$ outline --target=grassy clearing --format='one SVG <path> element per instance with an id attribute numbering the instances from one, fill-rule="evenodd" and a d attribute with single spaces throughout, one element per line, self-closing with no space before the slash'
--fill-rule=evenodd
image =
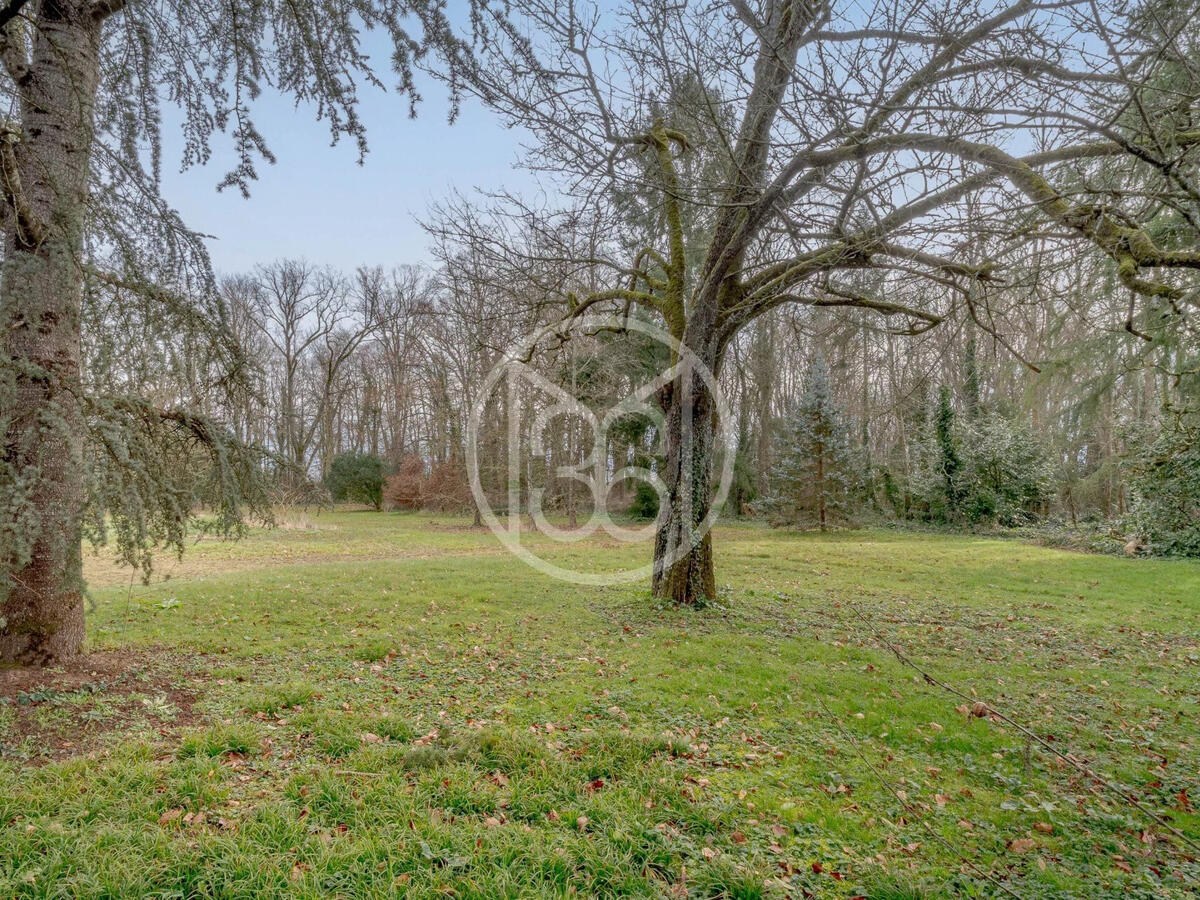
<path id="1" fill-rule="evenodd" d="M 341 511 L 231 545 L 202 542 L 168 582 L 132 587 L 99 559 L 88 564 L 96 589 L 90 637 L 101 658 L 134 660 L 122 673 L 75 679 L 88 688 L 0 703 L 0 896 L 29 897 L 826 897 L 998 896 L 1004 886 L 1020 897 L 1185 897 L 1200 878 L 1194 853 L 1159 824 L 1002 724 L 923 681 L 882 646 L 885 637 L 934 674 L 1020 721 L 1127 790 L 1174 827 L 1200 842 L 1200 565 L 1083 556 L 1006 541 L 876 532 L 814 537 L 730 524 L 717 533 L 722 604 L 700 613 L 657 608 L 638 587 L 580 588 L 539 575 L 458 520 Z M 601 568 L 638 562 L 645 550 L 596 540 L 566 548 L 544 544 L 557 563 Z"/>

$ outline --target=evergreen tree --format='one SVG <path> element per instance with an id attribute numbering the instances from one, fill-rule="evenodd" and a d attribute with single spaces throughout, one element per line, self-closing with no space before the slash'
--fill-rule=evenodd
<path id="1" fill-rule="evenodd" d="M 927 434 L 918 449 L 918 469 L 914 476 L 914 492 L 924 503 L 927 518 L 934 522 L 949 523 L 961 521 L 967 493 L 964 466 L 957 429 L 957 417 L 954 411 L 950 388 L 942 385 Z"/>
<path id="2" fill-rule="evenodd" d="M 815 524 L 824 532 L 831 519 L 846 520 L 854 479 L 854 463 L 841 410 L 833 398 L 828 368 L 823 357 L 818 354 L 807 375 L 804 393 L 796 408 L 779 423 L 777 461 L 770 475 L 772 494 L 763 506 L 776 524 L 807 525 Z"/>
<path id="3" fill-rule="evenodd" d="M 247 513 L 266 512 L 256 451 L 239 443 L 226 424 L 206 416 L 205 397 L 184 396 L 165 406 L 157 395 L 117 384 L 112 392 L 83 366 L 106 358 L 83 352 L 131 330 L 146 313 L 156 327 L 145 353 L 173 339 L 212 346 L 211 384 L 237 385 L 248 366 L 229 335 L 228 311 L 215 286 L 202 235 L 187 229 L 160 193 L 165 120 L 180 122 L 184 167 L 209 161 L 218 135 L 229 134 L 235 161 L 219 185 L 247 193 L 260 163 L 275 161 L 258 123 L 254 101 L 266 86 L 311 108 L 329 125 L 332 139 L 347 138 L 365 155 L 368 146 L 358 104 L 362 85 L 382 86 L 385 79 L 364 36 L 374 30 L 390 45 L 397 92 L 417 103 L 416 66 L 438 67 L 450 84 L 451 111 L 456 110 L 471 48 L 452 26 L 442 3 L 423 0 L 213 2 L 108 0 L 11 0 L 0 7 L 0 97 L 8 111 L 0 125 L 0 228 L 5 242 L 0 277 L 0 662 L 43 665 L 77 654 L 85 637 L 81 541 L 115 535 L 120 558 L 146 566 L 155 547 L 181 552 L 201 504 L 218 510 L 216 530 L 236 535 Z M 106 295 L 109 320 L 98 319 L 88 305 L 97 292 Z M 472 2 L 469 17 L 483 40 L 483 4 Z M 164 101 L 180 113 L 163 117 Z"/>
<path id="4" fill-rule="evenodd" d="M 1016 526 L 1034 518 L 1050 495 L 1052 471 L 1044 448 L 1022 422 L 993 411 L 985 411 L 966 424 L 962 440 L 962 451 L 965 462 L 963 485 L 967 518 L 973 522 L 994 522 L 1007 527 Z"/>

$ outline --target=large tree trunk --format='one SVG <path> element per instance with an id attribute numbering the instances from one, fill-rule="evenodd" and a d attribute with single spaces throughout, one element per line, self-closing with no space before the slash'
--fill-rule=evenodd
<path id="1" fill-rule="evenodd" d="M 0 418 L 4 467 L 15 488 L 3 501 L 4 558 L 0 595 L 0 661 L 44 665 L 79 652 L 84 638 L 84 613 L 80 542 L 85 499 L 80 364 L 81 255 L 101 23 L 82 3 L 62 1 L 40 5 L 31 57 L 19 79 L 23 97 L 19 131 L 10 123 L 3 184 L 9 207 L 5 227 L 5 259 L 0 281 L 0 322 L 4 352 L 14 375 L 0 388 L 6 396 Z"/>
<path id="2" fill-rule="evenodd" d="M 662 475 L 667 488 L 667 502 L 659 517 L 655 543 L 653 575 L 653 594 L 678 605 L 702 605 L 716 597 L 711 534 L 702 528 L 712 506 L 712 485 L 716 447 L 716 406 L 704 380 L 694 373 L 690 378 L 684 376 L 668 387 L 666 401 L 666 463 Z M 712 370 L 716 370 L 711 360 L 702 360 Z"/>

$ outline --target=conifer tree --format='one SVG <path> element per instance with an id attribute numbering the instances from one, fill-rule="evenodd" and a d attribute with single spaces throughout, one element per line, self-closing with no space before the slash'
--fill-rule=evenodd
<path id="1" fill-rule="evenodd" d="M 854 480 L 854 467 L 842 411 L 833 397 L 828 367 L 823 357 L 818 354 L 807 375 L 804 393 L 795 409 L 779 423 L 779 444 L 776 463 L 769 478 L 773 493 L 764 505 L 777 524 L 805 525 L 815 524 L 824 532 L 833 518 L 846 522 L 851 490 Z"/>
<path id="2" fill-rule="evenodd" d="M 237 533 L 247 512 L 264 507 L 258 467 L 222 423 L 205 414 L 205 395 L 241 382 L 247 363 L 229 333 L 227 309 L 217 293 L 202 237 L 186 227 L 161 194 L 163 102 L 180 109 L 184 167 L 209 161 L 216 137 L 228 134 L 236 160 L 218 186 L 247 193 L 260 163 L 274 160 L 252 105 L 265 86 L 314 108 L 336 139 L 345 138 L 366 154 L 366 131 L 358 111 L 361 86 L 384 87 L 386 77 L 367 51 L 364 34 L 374 30 L 391 45 L 395 91 L 416 104 L 415 66 L 438 66 L 449 83 L 453 113 L 471 51 L 437 0 L 224 0 L 218 3 L 196 0 L 8 0 L 0 4 L 0 101 L 9 112 L 0 121 L 0 471 L 0 663 L 47 664 L 79 652 L 85 632 L 81 540 L 115 537 L 120 557 L 146 567 L 155 546 L 180 552 L 199 505 L 216 510 L 215 529 Z M 155 324 L 153 345 L 174 340 L 211 347 L 211 367 L 193 396 L 171 405 L 84 366 L 111 358 L 108 338 L 128 328 L 133 317 Z M 482 0 L 471 0 L 469 17 L 482 41 Z M 105 295 L 109 321 L 95 315 L 95 295 Z M 503 28 L 500 13 L 487 18 L 491 28 Z"/>

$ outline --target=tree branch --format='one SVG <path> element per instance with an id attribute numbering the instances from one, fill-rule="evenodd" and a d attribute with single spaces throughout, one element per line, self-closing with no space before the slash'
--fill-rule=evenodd
<path id="1" fill-rule="evenodd" d="M 0 189 L 7 204 L 14 214 L 18 243 L 24 249 L 31 249 L 42 243 L 46 235 L 46 226 L 31 207 L 23 189 L 14 146 L 21 140 L 20 127 L 11 121 L 0 125 Z"/>
<path id="2" fill-rule="evenodd" d="M 23 39 L 17 28 L 17 17 L 29 0 L 10 0 L 0 11 L 0 62 L 15 85 L 20 86 L 28 76 L 29 64 Z"/>
<path id="3" fill-rule="evenodd" d="M 7 0 L 0 9 L 0 28 L 2 28 L 19 15 L 23 8 L 28 2 L 28 0 Z"/>
<path id="4" fill-rule="evenodd" d="M 95 19 L 104 19 L 121 11 L 127 4 L 128 0 L 93 0 L 88 10 L 90 15 Z"/>
<path id="5" fill-rule="evenodd" d="M 921 334 L 939 325 L 944 321 L 944 317 L 918 308 L 870 297 L 837 283 L 828 282 L 821 286 L 825 293 L 818 295 L 803 295 L 790 292 L 780 292 L 756 304 L 752 311 L 745 311 L 739 316 L 736 310 L 725 319 L 721 327 L 719 345 L 724 346 L 746 322 L 770 310 L 789 303 L 813 307 L 830 307 L 866 309 L 886 317 L 901 315 L 918 320 L 923 324 L 892 330 L 895 334 L 912 335 Z"/>
<path id="6" fill-rule="evenodd" d="M 610 300 L 616 300 L 640 304 L 665 315 L 661 298 L 645 292 L 618 288 L 595 292 L 580 300 L 573 294 L 568 294 L 569 311 L 566 319 L 579 318 L 591 307 L 599 303 Z"/>

